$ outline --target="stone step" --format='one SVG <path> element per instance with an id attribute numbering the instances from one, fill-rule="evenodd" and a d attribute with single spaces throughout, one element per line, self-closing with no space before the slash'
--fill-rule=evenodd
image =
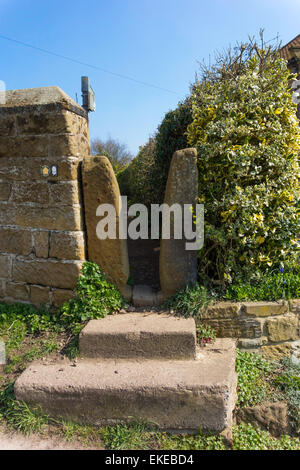
<path id="1" fill-rule="evenodd" d="M 215 344 L 201 348 L 196 360 L 185 361 L 145 360 L 140 361 L 124 360 L 79 360 L 77 364 L 65 363 L 61 364 L 32 364 L 15 382 L 15 392 L 17 400 L 23 400 L 30 406 L 38 406 L 49 415 L 66 419 L 77 423 L 102 426 L 139 420 L 155 424 L 162 430 L 189 432 L 197 432 L 201 429 L 205 432 L 220 432 L 232 425 L 232 413 L 236 398 L 235 343 L 232 339 L 217 339 Z"/>
<path id="2" fill-rule="evenodd" d="M 133 305 L 137 307 L 153 306 L 158 304 L 158 298 L 157 294 L 151 286 L 143 285 L 135 285 L 133 288 L 132 299 Z"/>
<path id="3" fill-rule="evenodd" d="M 80 356 L 87 358 L 114 358 L 179 359 L 194 359 L 196 356 L 196 329 L 194 320 L 191 318 L 187 319 L 173 316 L 169 314 L 159 314 L 151 312 L 136 312 L 132 313 L 111 315 L 99 320 L 91 320 L 81 332 L 79 339 Z"/>

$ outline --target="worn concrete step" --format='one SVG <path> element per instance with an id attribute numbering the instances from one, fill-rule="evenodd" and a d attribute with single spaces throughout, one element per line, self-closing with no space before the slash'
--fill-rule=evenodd
<path id="1" fill-rule="evenodd" d="M 15 393 L 18 400 L 23 400 L 32 406 L 39 406 L 49 415 L 84 424 L 97 425 L 108 425 L 139 420 L 154 423 L 162 430 L 193 432 L 201 430 L 208 432 L 219 432 L 232 425 L 232 413 L 236 398 L 235 343 L 232 339 L 218 339 L 213 346 L 202 347 L 196 360 L 185 361 L 145 360 L 141 361 L 123 360 L 79 360 L 76 366 L 68 363 L 51 365 L 33 364 L 15 382 Z"/>
<path id="2" fill-rule="evenodd" d="M 88 358 L 140 358 L 155 359 L 159 358 L 164 359 L 193 359 L 196 355 L 196 329 L 194 320 L 176 317 L 168 314 L 159 314 L 151 312 L 136 312 L 132 313 L 111 315 L 99 320 L 91 320 L 82 331 L 79 338 L 80 356 Z"/>

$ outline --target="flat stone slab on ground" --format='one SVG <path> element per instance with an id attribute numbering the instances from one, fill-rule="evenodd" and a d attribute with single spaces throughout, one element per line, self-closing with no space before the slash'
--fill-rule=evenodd
<path id="1" fill-rule="evenodd" d="M 153 359 L 157 358 L 172 359 L 194 359 L 196 356 L 196 332 L 195 321 L 191 318 L 187 319 L 173 316 L 167 313 L 159 314 L 151 312 L 145 312 L 143 313 L 134 313 L 111 315 L 99 320 L 91 320 L 82 331 L 79 338 L 80 356 L 88 358 L 149 358 Z"/>
<path id="2" fill-rule="evenodd" d="M 243 423 L 248 424 L 252 424 L 270 432 L 274 437 L 279 437 L 285 434 L 289 434 L 290 430 L 288 407 L 287 403 L 283 402 L 264 402 L 260 404 L 252 407 L 245 407 L 238 410 L 236 414 L 236 420 L 238 424 Z"/>
<path id="3" fill-rule="evenodd" d="M 80 360 L 76 366 L 56 364 L 52 365 L 33 364 L 16 380 L 15 393 L 18 400 L 23 400 L 32 406 L 41 406 L 44 412 L 56 417 L 60 416 L 70 421 L 101 426 L 140 420 L 156 424 L 162 430 L 189 432 L 197 432 L 201 429 L 206 432 L 220 432 L 232 425 L 232 413 L 236 398 L 235 349 L 235 342 L 230 339 L 217 339 L 214 345 L 201 348 L 197 360 L 185 361 L 145 360 L 141 361 L 117 360 Z"/>
<path id="4" fill-rule="evenodd" d="M 133 292 L 132 301 L 134 306 L 139 307 L 152 306 L 157 304 L 157 299 L 156 294 L 154 290 L 151 286 L 143 285 L 135 285 L 133 288 Z"/>

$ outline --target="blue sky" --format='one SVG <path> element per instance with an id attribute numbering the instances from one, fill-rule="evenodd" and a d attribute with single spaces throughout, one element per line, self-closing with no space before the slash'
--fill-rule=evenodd
<path id="1" fill-rule="evenodd" d="M 39 52 L 0 38 L 0 79 L 6 82 L 7 89 L 14 89 L 58 85 L 74 99 L 77 93 L 80 101 L 80 77 L 85 74 L 90 77 L 97 96 L 97 111 L 91 115 L 90 124 L 91 138 L 99 137 L 105 139 L 110 136 L 124 142 L 134 154 L 155 130 L 166 112 L 176 106 L 177 102 L 186 96 L 198 68 L 197 61 L 207 60 L 214 52 L 238 41 L 246 40 L 248 35 L 257 34 L 261 27 L 265 28 L 265 39 L 271 39 L 279 33 L 283 45 L 299 33 L 300 0 L 84 0 L 0 0 L 0 34 L 121 74 L 171 90 L 175 93 L 144 86 L 100 71 Z"/>

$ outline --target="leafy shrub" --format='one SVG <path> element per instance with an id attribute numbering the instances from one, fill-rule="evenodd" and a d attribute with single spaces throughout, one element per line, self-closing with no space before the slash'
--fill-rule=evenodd
<path id="1" fill-rule="evenodd" d="M 159 126 L 157 131 L 144 146 L 140 147 L 138 155 L 134 158 L 129 166 L 123 170 L 119 172 L 117 176 L 120 188 L 121 194 L 128 196 L 130 203 L 140 203 L 144 204 L 148 207 L 152 204 L 159 204 L 163 203 L 170 164 L 174 152 L 187 147 L 187 137 L 186 133 L 188 124 L 192 122 L 191 100 L 188 98 L 183 102 L 178 104 L 177 108 L 167 113 Z"/>
<path id="2" fill-rule="evenodd" d="M 82 267 L 82 272 L 77 282 L 77 286 L 75 290 L 77 297 L 64 304 L 61 308 L 60 315 L 60 320 L 63 324 L 72 325 L 80 324 L 85 321 L 91 319 L 101 318 L 118 311 L 122 308 L 124 301 L 121 294 L 114 285 L 106 281 L 105 277 L 98 265 L 91 262 L 85 262 Z"/>
<path id="3" fill-rule="evenodd" d="M 26 333 L 36 333 L 49 330 L 54 330 L 59 331 L 66 327 L 78 332 L 82 327 L 84 322 L 90 319 L 96 318 L 100 318 L 120 310 L 125 303 L 121 294 L 114 285 L 106 281 L 105 277 L 98 265 L 90 262 L 85 262 L 82 267 L 82 272 L 78 279 L 75 291 L 77 296 L 76 298 L 64 303 L 60 310 L 55 312 L 46 309 L 38 310 L 33 306 L 28 304 L 16 303 L 9 305 L 0 302 L 0 335 L 5 338 L 7 329 L 13 329 L 13 334 L 9 334 L 9 341 L 13 341 L 12 348 L 16 347 L 14 343 L 22 341 Z"/>
<path id="4" fill-rule="evenodd" d="M 156 143 L 154 151 L 154 162 L 152 174 L 150 176 L 151 180 L 151 184 L 153 191 L 152 202 L 159 204 L 163 203 L 169 170 L 172 157 L 175 151 L 186 148 L 188 146 L 187 139 L 187 127 L 192 121 L 192 115 L 191 100 L 189 96 L 185 101 L 179 103 L 176 109 L 168 112 L 159 126 L 155 139 Z"/>
<path id="5" fill-rule="evenodd" d="M 253 40 L 225 57 L 219 57 L 216 65 L 208 69 L 204 67 L 201 81 L 197 80 L 192 89 L 193 122 L 188 126 L 188 144 L 198 148 L 199 188 L 199 201 L 205 205 L 205 244 L 200 253 L 200 275 L 221 283 L 228 283 L 241 277 L 254 278 L 268 267 L 278 268 L 297 259 L 299 224 L 299 214 L 296 207 L 299 202 L 299 166 L 300 134 L 295 105 L 292 101 L 290 86 L 291 76 L 284 60 L 280 58 L 277 48 L 263 44 L 260 48 Z"/>
<path id="6" fill-rule="evenodd" d="M 118 172 L 117 177 L 121 194 L 127 196 L 129 205 L 136 203 L 142 203 L 149 207 L 153 201 L 153 197 L 154 189 L 152 183 L 152 177 L 154 161 L 155 138 L 151 137 L 145 145 L 140 147 L 138 154 L 126 168 Z"/>

